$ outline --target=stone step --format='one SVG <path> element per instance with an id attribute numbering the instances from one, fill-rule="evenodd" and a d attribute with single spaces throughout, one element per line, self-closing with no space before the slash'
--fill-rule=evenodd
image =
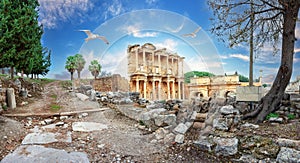
<path id="1" fill-rule="evenodd" d="M 196 115 L 195 122 L 204 122 L 206 120 L 207 114 L 208 113 L 197 113 Z"/>
<path id="2" fill-rule="evenodd" d="M 205 127 L 205 123 L 201 122 L 194 122 L 193 124 L 193 128 L 198 129 L 203 129 Z"/>

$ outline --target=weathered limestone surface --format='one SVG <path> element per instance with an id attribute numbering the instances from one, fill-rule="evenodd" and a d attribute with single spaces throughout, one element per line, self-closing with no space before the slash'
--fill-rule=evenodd
<path id="1" fill-rule="evenodd" d="M 23 145 L 32 144 L 46 144 L 56 142 L 65 142 L 70 143 L 72 142 L 71 133 L 72 132 L 69 132 L 65 135 L 61 133 L 50 133 L 46 132 L 44 133 L 31 133 L 27 135 L 26 136 L 23 140 L 22 143 Z"/>
<path id="2" fill-rule="evenodd" d="M 63 163 L 71 163 L 69 162 L 76 163 L 89 163 L 89 160 L 87 154 L 82 152 L 70 152 L 70 153 L 64 150 L 60 150 L 51 148 L 47 148 L 39 145 L 32 145 L 26 146 L 28 145 L 24 145 L 19 147 L 14 151 L 14 152 L 6 156 L 1 162 L 4 163 L 34 163 L 32 162 L 41 163 L 58 163 L 56 162 Z"/>
<path id="3" fill-rule="evenodd" d="M 216 155 L 220 155 L 225 156 L 235 155 L 238 151 L 238 139 L 236 138 L 217 138 L 213 141 L 215 141 L 217 145 L 215 149 L 215 151 Z"/>
<path id="4" fill-rule="evenodd" d="M 276 161 L 280 163 L 300 163 L 300 151 L 290 148 L 282 147 L 278 155 L 277 156 Z"/>
<path id="5" fill-rule="evenodd" d="M 15 109 L 16 107 L 16 102 L 14 90 L 13 88 L 7 88 L 7 97 L 8 107 L 12 109 Z"/>
<path id="6" fill-rule="evenodd" d="M 107 125 L 99 123 L 91 122 L 75 122 L 73 123 L 72 124 L 72 130 L 75 131 L 89 132 L 94 131 L 107 129 L 108 127 Z"/>

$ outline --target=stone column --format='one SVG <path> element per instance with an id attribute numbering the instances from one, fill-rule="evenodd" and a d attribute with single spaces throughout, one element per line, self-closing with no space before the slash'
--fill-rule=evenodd
<path id="1" fill-rule="evenodd" d="M 181 83 L 182 82 L 178 81 L 178 99 L 181 99 Z"/>
<path id="2" fill-rule="evenodd" d="M 161 73 L 161 58 L 159 57 L 161 57 L 159 52 L 158 58 L 159 72 L 160 75 Z"/>
<path id="3" fill-rule="evenodd" d="M 170 87 L 169 78 L 168 76 L 167 85 L 167 89 L 168 99 L 170 99 Z"/>
<path id="4" fill-rule="evenodd" d="M 152 74 L 156 73 L 155 72 L 155 70 L 154 65 L 155 65 L 154 62 L 155 64 L 154 57 L 154 52 L 152 52 L 152 68 L 151 66 Z"/>
<path id="5" fill-rule="evenodd" d="M 167 66 L 167 71 L 166 71 L 168 75 L 169 67 L 169 55 L 167 55 L 167 64 L 166 62 Z"/>
<path id="6" fill-rule="evenodd" d="M 143 67 L 146 68 L 146 60 L 145 53 L 145 49 L 143 49 Z"/>
<path id="7" fill-rule="evenodd" d="M 136 70 L 137 72 L 139 68 L 138 65 L 138 49 L 136 49 L 135 54 L 136 59 L 135 57 L 136 63 L 135 62 L 136 65 Z"/>
<path id="8" fill-rule="evenodd" d="M 171 59 L 172 65 L 172 69 L 171 74 L 174 75 L 174 71 L 175 69 L 173 57 Z"/>
<path id="9" fill-rule="evenodd" d="M 7 88 L 7 96 L 6 96 L 8 104 L 7 102 L 7 104 L 10 109 L 15 109 L 16 107 L 16 101 L 15 97 L 14 90 L 13 88 Z"/>
<path id="10" fill-rule="evenodd" d="M 183 91 L 182 98 L 184 101 L 185 97 L 185 91 L 184 84 L 183 82 L 182 89 L 182 93 Z"/>
<path id="11" fill-rule="evenodd" d="M 156 96 L 155 89 L 155 82 L 153 78 L 152 83 L 152 100 L 155 100 Z"/>
<path id="12" fill-rule="evenodd" d="M 139 80 L 136 80 L 136 92 L 140 92 L 139 89 Z"/>
<path id="13" fill-rule="evenodd" d="M 144 97 L 146 100 L 147 97 L 147 93 L 146 95 L 147 91 L 146 89 L 147 85 L 147 80 L 144 80 Z"/>
<path id="14" fill-rule="evenodd" d="M 175 81 L 173 79 L 172 90 L 172 98 L 175 99 L 176 98 L 175 95 Z"/>
<path id="15" fill-rule="evenodd" d="M 161 80 L 159 80 L 158 87 L 158 100 L 162 99 L 161 98 Z"/>
<path id="16" fill-rule="evenodd" d="M 176 67 L 177 65 L 176 72 L 176 76 L 180 76 L 179 71 L 179 59 L 177 57 L 177 62 Z"/>

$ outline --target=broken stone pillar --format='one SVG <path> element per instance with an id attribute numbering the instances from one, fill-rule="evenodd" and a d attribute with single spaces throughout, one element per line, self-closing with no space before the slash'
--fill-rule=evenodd
<path id="1" fill-rule="evenodd" d="M 14 90 L 13 88 L 8 88 L 6 94 L 7 92 L 7 103 L 9 108 L 14 109 L 16 108 L 16 101 L 15 97 Z"/>

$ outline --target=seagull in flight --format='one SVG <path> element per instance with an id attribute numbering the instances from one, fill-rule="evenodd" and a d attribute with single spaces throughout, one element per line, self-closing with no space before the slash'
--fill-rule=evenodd
<path id="1" fill-rule="evenodd" d="M 200 31 L 199 30 L 202 28 L 200 27 L 198 27 L 194 32 L 186 34 L 184 34 L 181 36 L 189 37 L 189 36 L 193 38 L 197 37 L 196 36 L 196 33 Z"/>
<path id="2" fill-rule="evenodd" d="M 87 42 L 91 40 L 97 39 L 101 39 L 103 41 L 107 44 L 109 44 L 108 40 L 103 36 L 101 36 L 97 34 L 92 33 L 90 30 L 80 30 L 78 31 L 82 31 L 86 33 L 88 37 L 86 38 L 85 39 L 86 43 Z"/>

